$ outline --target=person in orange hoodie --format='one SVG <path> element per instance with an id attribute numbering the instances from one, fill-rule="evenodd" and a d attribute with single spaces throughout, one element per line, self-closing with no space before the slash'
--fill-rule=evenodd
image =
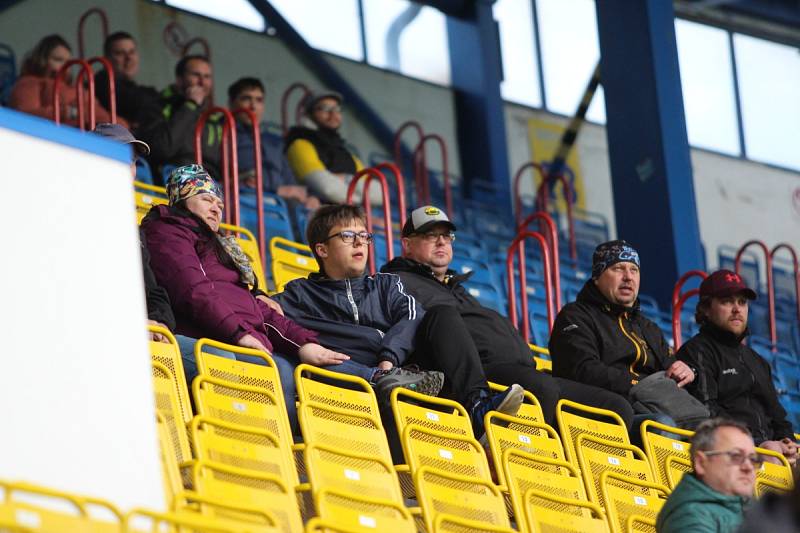
<path id="1" fill-rule="evenodd" d="M 54 34 L 42 38 L 26 57 L 21 68 L 21 74 L 11 92 L 9 106 L 17 110 L 49 119 L 54 119 L 53 88 L 56 74 L 63 64 L 71 58 L 71 49 L 67 42 L 60 35 Z M 78 127 L 78 100 L 75 86 L 69 78 L 60 88 L 61 98 L 61 122 Z M 109 112 L 95 99 L 95 115 L 97 123 L 112 122 Z M 127 122 L 119 117 L 116 122 L 127 127 Z M 88 118 L 88 107 L 85 113 Z"/>

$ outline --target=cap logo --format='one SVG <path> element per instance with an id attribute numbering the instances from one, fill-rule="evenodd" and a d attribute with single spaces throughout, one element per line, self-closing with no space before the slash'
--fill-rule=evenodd
<path id="1" fill-rule="evenodd" d="M 438 208 L 434 207 L 429 207 L 425 209 L 424 213 L 427 215 L 432 216 L 436 216 L 440 214 L 440 210 Z"/>
<path id="2" fill-rule="evenodd" d="M 737 274 L 726 274 L 725 278 L 727 282 L 730 282 L 741 283 L 741 279 L 739 275 Z"/>

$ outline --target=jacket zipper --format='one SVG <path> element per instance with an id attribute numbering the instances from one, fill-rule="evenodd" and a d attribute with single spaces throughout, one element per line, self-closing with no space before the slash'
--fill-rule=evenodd
<path id="1" fill-rule="evenodd" d="M 349 279 L 345 279 L 346 283 L 347 297 L 353 311 L 355 324 L 359 324 L 359 318 L 358 309 L 353 297 L 351 289 L 351 285 Z"/>
<path id="2" fill-rule="evenodd" d="M 639 360 L 641 356 L 641 348 L 639 344 L 626 330 L 623 324 L 623 317 L 627 317 L 627 313 L 621 313 L 618 318 L 618 323 L 621 330 L 625 337 L 629 339 L 633 344 L 636 350 L 636 356 L 634 362 L 630 365 L 629 369 L 631 373 L 638 378 L 639 375 L 634 369 Z"/>

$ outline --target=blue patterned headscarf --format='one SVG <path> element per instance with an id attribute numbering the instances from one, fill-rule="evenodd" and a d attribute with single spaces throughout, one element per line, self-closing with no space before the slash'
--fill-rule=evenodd
<path id="1" fill-rule="evenodd" d="M 173 206 L 179 202 L 195 195 L 203 193 L 208 193 L 213 194 L 223 201 L 223 193 L 218 183 L 213 180 L 205 169 L 200 165 L 192 164 L 175 168 L 170 174 L 166 184 L 166 187 L 169 200 L 169 205 Z"/>
<path id="2" fill-rule="evenodd" d="M 593 253 L 592 262 L 592 278 L 596 279 L 608 268 L 616 263 L 625 262 L 630 262 L 640 268 L 640 260 L 638 252 L 624 240 L 615 240 L 599 244 Z"/>

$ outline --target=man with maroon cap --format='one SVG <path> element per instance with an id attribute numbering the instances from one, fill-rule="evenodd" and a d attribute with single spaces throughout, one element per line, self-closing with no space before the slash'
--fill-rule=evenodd
<path id="1" fill-rule="evenodd" d="M 696 370 L 697 378 L 688 388 L 689 392 L 706 405 L 714 417 L 724 416 L 747 424 L 757 445 L 784 454 L 793 465 L 798 452 L 791 423 L 786 419 L 786 412 L 779 402 L 772 380 L 769 363 L 742 342 L 747 335 L 748 301 L 756 299 L 756 293 L 746 285 L 739 275 L 728 270 L 718 270 L 700 284 L 700 298 L 696 308 L 695 320 L 701 326 L 700 332 L 681 347 L 676 356 Z"/>

